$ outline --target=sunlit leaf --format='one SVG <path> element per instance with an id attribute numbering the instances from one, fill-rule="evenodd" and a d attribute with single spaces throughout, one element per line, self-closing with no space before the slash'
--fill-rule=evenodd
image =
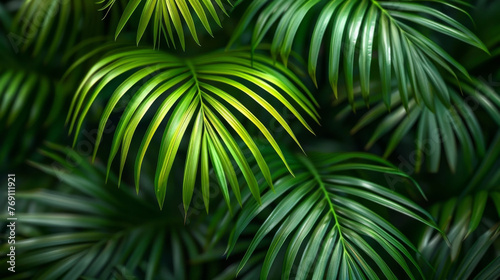
<path id="1" fill-rule="evenodd" d="M 242 116 L 257 127 L 286 165 L 286 161 L 280 147 L 264 123 L 251 111 L 246 103 L 253 101 L 281 125 L 297 144 L 299 143 L 286 120 L 268 101 L 273 99 L 288 109 L 308 130 L 313 131 L 297 108 L 314 120 L 318 121 L 315 104 L 305 86 L 288 70 L 282 66 L 274 66 L 273 61 L 261 55 L 255 55 L 252 62 L 249 53 L 239 51 L 209 54 L 189 59 L 183 59 L 165 53 L 144 49 L 123 49 L 103 56 L 86 75 L 74 97 L 68 117 L 70 131 L 75 133 L 76 142 L 84 120 L 96 98 L 103 93 L 103 89 L 120 77 L 126 78 L 115 89 L 102 113 L 95 148 L 96 152 L 102 139 L 104 129 L 117 103 L 128 93 L 133 94 L 117 126 L 109 154 L 108 170 L 121 147 L 120 173 L 121 177 L 132 140 L 139 125 L 148 119 L 147 114 L 153 106 L 158 106 L 144 136 L 136 158 L 135 179 L 138 189 L 143 159 L 154 135 L 164 121 L 168 120 L 161 142 L 155 179 L 155 187 L 159 205 L 163 205 L 171 169 L 180 152 L 180 143 L 191 133 L 185 168 L 184 193 L 184 207 L 187 212 L 197 178 L 198 166 L 201 157 L 201 177 L 206 191 L 207 157 L 211 161 L 229 203 L 226 184 L 230 185 L 239 201 L 239 184 L 235 174 L 233 160 L 241 171 L 247 184 L 256 200 L 260 201 L 260 192 L 251 169 L 231 134 L 236 133 L 249 149 L 271 189 L 273 184 L 268 167 L 251 135 L 241 123 L 238 117 Z M 208 210 L 208 199 L 205 195 L 204 201 Z M 137 90 L 132 90 L 135 85 L 142 86 Z"/>
<path id="2" fill-rule="evenodd" d="M 219 10 L 227 15 L 227 9 L 220 0 L 213 4 L 213 1 L 205 0 L 128 0 L 116 29 L 115 38 L 120 34 L 135 12 L 142 9 L 142 11 L 137 29 L 136 41 L 138 44 L 151 21 L 152 22 L 154 33 L 155 46 L 160 34 L 164 34 L 164 39 L 175 47 L 175 40 L 173 36 L 174 31 L 177 33 L 178 39 L 183 49 L 185 49 L 184 25 L 187 25 L 188 29 L 198 46 L 200 43 L 197 33 L 197 21 L 199 20 L 208 33 L 213 36 L 211 21 L 212 20 L 220 27 L 222 27 L 221 21 L 217 11 Z M 101 0 L 104 5 L 100 10 L 111 9 L 116 0 Z M 229 5 L 232 2 L 228 1 Z"/>

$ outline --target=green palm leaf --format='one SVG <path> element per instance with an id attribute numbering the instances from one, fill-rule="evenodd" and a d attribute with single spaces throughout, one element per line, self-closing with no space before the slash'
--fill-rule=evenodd
<path id="1" fill-rule="evenodd" d="M 476 169 L 473 177 L 469 180 L 467 184 L 463 189 L 462 194 L 469 194 L 474 192 L 485 191 L 489 191 L 499 189 L 500 183 L 500 171 L 497 167 L 500 163 L 499 159 L 500 157 L 500 133 L 497 132 L 495 137 L 486 153 L 486 155 Z M 500 214 L 500 201 L 497 199 L 495 199 L 495 203 Z"/>
<path id="2" fill-rule="evenodd" d="M 256 55 L 251 67 L 250 54 L 244 52 L 214 53 L 190 59 L 183 59 L 164 53 L 146 49 L 123 49 L 106 54 L 87 74 L 73 99 L 68 117 L 70 132 L 75 131 L 75 143 L 89 109 L 103 89 L 119 77 L 126 78 L 113 92 L 102 114 L 94 152 L 98 149 L 105 127 L 111 114 L 119 100 L 136 85 L 140 85 L 123 113 L 115 133 L 109 156 L 108 171 L 121 146 L 120 177 L 122 173 L 132 139 L 139 125 L 154 104 L 159 106 L 142 140 L 135 163 L 135 182 L 138 189 L 142 163 L 153 136 L 163 121 L 168 120 L 158 154 L 158 162 L 155 179 L 155 187 L 159 205 L 163 204 L 170 172 L 178 153 L 181 142 L 192 128 L 186 157 L 183 190 L 184 208 L 188 209 L 197 177 L 198 167 L 200 167 L 202 189 L 207 210 L 209 205 L 207 185 L 210 161 L 229 206 L 229 184 L 237 200 L 241 201 L 238 179 L 232 161 L 238 166 L 255 199 L 260 200 L 260 194 L 256 180 L 246 158 L 229 131 L 233 129 L 250 150 L 265 178 L 268 185 L 272 187 L 272 180 L 267 164 L 250 134 L 234 114 L 236 112 L 258 128 L 286 165 L 286 161 L 279 146 L 265 125 L 239 99 L 254 101 L 282 126 L 293 139 L 299 144 L 290 127 L 281 115 L 267 100 L 273 99 L 287 108 L 308 130 L 313 132 L 295 106 L 317 121 L 314 100 L 308 90 L 292 72 L 262 55 Z"/>
<path id="3" fill-rule="evenodd" d="M 46 62 L 51 61 L 53 57 L 63 51 L 67 51 L 79 42 L 89 38 L 105 34 L 105 23 L 101 19 L 93 1 L 81 0 L 64 1 L 58 0 L 32 0 L 30 1 L 23 1 L 22 5 L 16 15 L 13 26 L 13 29 L 9 36 L 11 43 L 16 51 L 25 52 L 29 50 L 36 57 L 44 57 Z M 81 28 L 83 20 L 85 28 Z"/>
<path id="4" fill-rule="evenodd" d="M 56 190 L 38 188 L 31 191 L 21 191 L 16 194 L 17 219 L 24 221 L 16 226 L 18 237 L 16 241 L 16 266 L 25 268 L 14 275 L 3 275 L 2 279 L 49 279 L 124 279 L 184 279 L 200 279 L 204 270 L 207 276 L 216 278 L 222 269 L 212 270 L 204 267 L 215 268 L 224 260 L 223 254 L 224 248 L 221 240 L 231 220 L 220 221 L 219 217 L 225 215 L 227 210 L 220 206 L 213 216 L 201 215 L 190 217 L 189 225 L 184 224 L 181 215 L 176 213 L 175 203 L 171 203 L 168 210 L 161 211 L 154 204 L 154 194 L 146 191 L 137 196 L 128 185 L 119 189 L 103 185 L 103 180 L 106 175 L 104 165 L 92 166 L 88 160 L 77 154 L 69 148 L 49 143 L 40 152 L 50 164 L 30 163 L 35 167 L 58 181 Z M 9 247 L 6 241 L 2 243 L 0 250 L 3 263 Z M 117 183 L 117 177 L 110 174 L 110 181 Z M 21 204 L 29 206 L 21 212 Z"/>
<path id="5" fill-rule="evenodd" d="M 433 265 L 433 270 L 424 270 L 427 279 L 478 279 L 496 279 L 500 277 L 499 260 L 495 253 L 490 249 L 500 236 L 500 226 L 498 222 L 500 218 L 500 174 L 498 170 L 500 150 L 500 133 L 497 134 L 481 163 L 477 165 L 474 175 L 459 186 L 462 193 L 461 195 L 433 205 L 429 211 L 436 219 L 441 230 L 445 231 L 451 243 L 451 246 L 427 229 L 420 236 L 419 246 L 421 250 L 423 258 Z"/>
<path id="6" fill-rule="evenodd" d="M 415 131 L 416 154 L 415 169 L 419 173 L 425 155 L 428 166 L 428 171 L 437 172 L 439 168 L 441 157 L 446 157 L 449 168 L 454 172 L 458 162 L 458 150 L 460 146 L 464 156 L 465 165 L 471 172 L 476 153 L 482 158 L 485 154 L 485 137 L 477 117 L 477 109 L 480 108 L 486 112 L 494 123 L 500 126 L 500 97 L 488 84 L 473 78 L 470 82 L 460 84 L 462 93 L 453 88 L 448 88 L 450 98 L 452 106 L 447 108 L 434 97 L 436 110 L 432 111 L 427 107 L 417 103 L 416 98 L 410 97 L 408 107 L 404 107 L 398 91 L 393 92 L 391 96 L 391 111 L 388 115 L 383 103 L 375 101 L 384 98 L 379 96 L 374 100 L 375 106 L 363 115 L 350 132 L 355 133 L 373 124 L 375 129 L 365 148 L 369 150 L 381 137 L 392 133 L 383 156 L 387 158 L 410 132 Z M 351 109 L 347 107 L 336 117 L 344 118 L 350 113 Z M 358 99 L 354 104 L 355 109 L 364 107 L 364 102 Z"/>
<path id="7" fill-rule="evenodd" d="M 0 156 L 1 160 L 0 164 L 3 168 L 8 166 L 12 167 L 22 163 L 33 152 L 34 146 L 33 139 L 50 138 L 55 134 L 57 135 L 57 129 L 52 128 L 56 126 L 58 114 L 62 113 L 65 97 L 61 84 L 55 82 L 51 79 L 34 71 L 20 69 L 17 67 L 0 67 L 0 130 L 4 131 L 0 140 Z"/>
<path id="8" fill-rule="evenodd" d="M 463 224 L 458 223 L 450 228 L 448 235 L 452 244 L 451 249 L 444 244 L 439 242 L 440 238 L 429 238 L 426 234 L 426 238 L 421 244 L 422 254 L 434 264 L 436 271 L 430 271 L 426 273 L 426 279 L 456 279 L 460 280 L 471 279 L 483 280 L 496 279 L 500 276 L 499 259 L 492 254 L 487 252 L 498 239 L 500 235 L 500 229 L 498 224 L 495 225 L 476 236 L 463 240 L 464 236 L 464 228 Z M 477 266 L 481 261 L 485 261 L 489 265 Z M 482 269 L 475 273 L 480 266 Z"/>
<path id="9" fill-rule="evenodd" d="M 381 274 L 386 279 L 397 279 L 393 270 L 392 261 L 398 264 L 412 280 L 416 278 L 415 271 L 421 272 L 413 256 L 416 249 L 402 232 L 374 210 L 378 207 L 390 209 L 419 221 L 433 228 L 437 227 L 428 213 L 409 199 L 372 181 L 353 176 L 348 173 L 358 171 L 398 176 L 409 178 L 388 163 L 378 157 L 357 153 L 346 153 L 342 154 L 316 154 L 309 157 L 297 156 L 289 163 L 295 166 L 295 177 L 287 175 L 281 177 L 282 172 L 275 173 L 279 178 L 275 184 L 275 192 L 269 191 L 262 195 L 262 206 L 252 201 L 247 203 L 241 212 L 229 240 L 228 253 L 230 254 L 244 230 L 255 217 L 266 210 L 270 210 L 254 237 L 239 267 L 243 268 L 249 258 L 255 251 L 257 246 L 268 234 L 275 233 L 268 248 L 260 278 L 267 279 L 272 264 L 276 262 L 280 251 L 288 243 L 284 257 L 284 263 L 282 271 L 283 280 L 295 275 L 296 279 L 362 279 L 366 277 L 377 280 Z M 294 267 L 297 275 L 292 274 Z"/>
<path id="10" fill-rule="evenodd" d="M 456 77 L 457 72 L 468 78 L 467 71 L 435 42 L 421 33 L 416 27 L 427 29 L 467 43 L 488 52 L 486 47 L 474 34 L 460 23 L 437 9 L 426 6 L 416 1 L 332 0 L 284 0 L 258 0 L 252 2 L 247 9 L 229 44 L 233 44 L 255 19 L 255 24 L 252 35 L 252 46 L 254 50 L 264 39 L 266 34 L 270 33 L 273 26 L 276 25 L 271 51 L 274 57 L 280 56 L 286 64 L 295 40 L 301 47 L 307 40 L 303 39 L 309 31 L 313 29 L 310 39 L 308 71 L 315 83 L 318 61 L 325 60 L 328 66 L 328 79 L 337 97 L 341 63 L 342 60 L 348 100 L 352 104 L 354 100 L 353 88 L 354 66 L 358 65 L 362 94 L 367 104 L 369 101 L 369 84 L 372 74 L 372 59 L 378 59 L 379 75 L 383 85 L 383 100 L 388 108 L 391 104 L 391 77 L 395 76 L 403 105 L 408 111 L 409 95 L 412 91 L 418 102 L 421 100 L 434 112 L 435 95 L 447 108 L 450 103 L 450 97 L 441 74 L 440 70 L 447 71 Z M 468 14 L 460 8 L 444 1 L 431 1 L 447 7 Z M 321 50 L 324 41 L 330 42 L 327 61 Z M 306 29 L 300 29 L 300 25 L 305 25 Z"/>
<path id="11" fill-rule="evenodd" d="M 438 236 L 426 229 L 421 236 L 419 247 L 423 257 L 432 264 L 435 270 L 425 270 L 426 279 L 471 279 L 472 276 L 477 276 L 473 279 L 497 279 L 500 275 L 500 270 L 498 266 L 498 259 L 493 259 L 494 254 L 489 251 L 500 235 L 498 220 L 500 216 L 500 212 L 496 213 L 489 212 L 487 206 L 490 199 L 494 201 L 498 210 L 498 198 L 500 194 L 497 189 L 489 192 L 484 191 L 462 197 L 456 197 L 442 203 L 435 204 L 430 210 L 431 214 L 438 219 L 440 228 L 447 233 L 451 246 L 447 244 Z M 492 263 L 488 266 L 482 264 L 483 272 L 475 275 L 479 263 L 483 259 Z"/>
<path id="12" fill-rule="evenodd" d="M 474 17 L 476 33 L 484 42 L 490 51 L 490 55 L 480 55 L 472 49 L 465 52 L 460 52 L 460 58 L 461 62 L 469 71 L 480 70 L 481 73 L 486 74 L 491 74 L 489 70 L 485 70 L 488 63 L 488 61 L 494 61 L 500 54 L 500 26 L 492 25 L 491 22 L 494 22 L 500 11 L 500 2 L 482 1 L 473 1 L 474 8 L 470 12 L 471 16 Z"/>
<path id="13" fill-rule="evenodd" d="M 176 33 L 183 50 L 185 47 L 184 22 L 187 26 L 195 42 L 200 45 L 197 33 L 195 20 L 199 20 L 207 32 L 213 36 L 209 18 L 212 18 L 219 27 L 222 27 L 220 19 L 217 10 L 221 10 L 224 14 L 228 15 L 225 7 L 221 0 L 215 0 L 216 4 L 208 0 L 139 0 L 128 0 L 116 30 L 115 37 L 116 39 L 137 8 L 143 3 L 143 8 L 138 27 L 136 39 L 138 44 L 151 20 L 153 22 L 154 38 L 154 43 L 156 46 L 159 36 L 163 35 L 168 44 L 172 44 L 175 48 L 175 41 L 174 37 Z M 101 0 L 104 5 L 100 10 L 110 9 L 117 0 Z M 231 5 L 231 0 L 227 2 Z M 196 16 L 193 15 L 193 11 Z"/>

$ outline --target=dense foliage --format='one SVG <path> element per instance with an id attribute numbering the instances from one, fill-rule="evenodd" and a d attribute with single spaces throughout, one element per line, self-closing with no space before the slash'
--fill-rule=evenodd
<path id="1" fill-rule="evenodd" d="M 468 1 L 280 0 L 9 0 L 0 3 L 0 173 L 3 181 L 7 174 L 16 174 L 16 273 L 7 270 L 8 265 L 7 190 L 0 195 L 1 218 L 0 275 L 7 279 L 500 279 L 500 14 L 499 1 L 473 0 Z"/>

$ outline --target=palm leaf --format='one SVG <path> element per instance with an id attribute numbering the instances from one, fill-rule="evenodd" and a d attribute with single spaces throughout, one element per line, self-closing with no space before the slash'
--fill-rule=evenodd
<path id="1" fill-rule="evenodd" d="M 0 164 L 3 168 L 8 166 L 13 167 L 21 163 L 33 152 L 34 146 L 33 140 L 42 138 L 49 139 L 55 134 L 57 134 L 57 129 L 52 128 L 56 126 L 58 114 L 62 112 L 65 100 L 63 88 L 60 84 L 45 76 L 37 72 L 16 67 L 0 67 L 0 129 L 5 132 L 0 140 L 0 156 L 1 160 Z"/>
<path id="2" fill-rule="evenodd" d="M 54 56 L 66 51 L 71 48 L 79 42 L 92 37 L 104 35 L 105 31 L 105 24 L 100 17 L 93 1 L 81 0 L 64 1 L 56 0 L 34 0 L 30 1 L 24 1 L 16 15 L 13 26 L 13 30 L 10 34 L 10 40 L 16 52 L 20 51 L 23 52 L 30 51 L 34 57 L 43 57 L 46 62 L 50 62 Z M 82 28 L 82 20 L 84 24 L 85 28 Z"/>
<path id="3" fill-rule="evenodd" d="M 497 132 L 495 137 L 486 153 L 486 155 L 476 169 L 472 178 L 468 181 L 467 185 L 463 187 L 462 195 L 469 194 L 473 192 L 485 191 L 489 191 L 497 189 L 500 185 L 500 172 L 498 168 L 500 164 L 499 157 L 500 159 L 500 133 Z M 495 203 L 500 212 L 500 201 L 495 200 Z"/>
<path id="4" fill-rule="evenodd" d="M 295 177 L 279 172 L 275 173 L 278 177 L 275 186 L 275 192 L 269 191 L 263 194 L 261 206 L 253 201 L 246 204 L 239 216 L 230 238 L 227 252 L 230 254 L 244 230 L 259 214 L 266 210 L 270 211 L 261 225 L 240 265 L 239 269 L 243 268 L 249 258 L 255 251 L 258 244 L 274 231 L 274 236 L 268 248 L 261 272 L 260 279 L 267 279 L 271 267 L 277 260 L 278 254 L 287 244 L 281 278 L 288 279 L 293 276 L 297 279 L 361 279 L 365 278 L 378 279 L 380 274 L 389 279 L 397 279 L 392 261 L 401 267 L 412 280 L 417 277 L 420 269 L 412 255 L 417 250 L 402 232 L 374 210 L 377 205 L 410 217 L 433 228 L 437 227 L 428 213 L 409 199 L 374 182 L 349 175 L 349 172 L 361 171 L 409 178 L 390 164 L 378 157 L 357 153 L 329 154 L 313 154 L 308 158 L 297 156 L 289 163 L 295 167 Z M 296 275 L 292 274 L 295 267 Z"/>
<path id="5" fill-rule="evenodd" d="M 254 50 L 264 39 L 267 33 L 271 33 L 272 26 L 276 25 L 271 51 L 274 57 L 280 56 L 286 64 L 295 40 L 300 47 L 304 44 L 303 33 L 313 29 L 310 39 L 308 71 L 315 83 L 318 61 L 325 60 L 328 66 L 328 79 L 337 97 L 338 93 L 341 59 L 343 64 L 347 96 L 350 103 L 354 103 L 353 86 L 354 66 L 358 65 L 362 92 L 365 102 L 369 102 L 369 82 L 371 78 L 372 62 L 373 58 L 378 59 L 379 67 L 379 76 L 383 85 L 383 100 L 388 108 L 391 104 L 391 76 L 395 75 L 403 106 L 408 110 L 408 97 L 410 89 L 418 101 L 421 100 L 434 112 L 435 95 L 447 108 L 450 103 L 450 98 L 440 70 L 448 72 L 457 77 L 457 72 L 468 78 L 467 71 L 434 41 L 420 32 L 416 27 L 436 32 L 464 42 L 488 52 L 483 43 L 469 30 L 460 23 L 439 10 L 414 1 L 379 1 L 357 0 L 340 1 L 302 0 L 257 0 L 249 5 L 229 44 L 229 47 L 240 38 L 251 22 L 255 21 L 251 42 Z M 465 11 L 451 3 L 443 1 L 431 1 L 443 7 L 451 8 L 467 14 Z M 327 60 L 323 59 L 322 46 L 327 39 L 330 43 Z M 300 29 L 301 24 L 305 26 L 304 30 Z"/>
<path id="6" fill-rule="evenodd" d="M 477 165 L 474 175 L 459 186 L 462 191 L 461 195 L 433 205 L 429 211 L 436 219 L 441 230 L 447 233 L 451 246 L 427 229 L 420 236 L 419 247 L 425 260 L 433 265 L 434 270 L 425 270 L 426 279 L 472 279 L 473 275 L 477 279 L 497 279 L 500 275 L 498 265 L 499 259 L 493 257 L 499 253 L 492 253 L 493 243 L 499 241 L 500 230 L 498 221 L 500 217 L 500 174 L 498 170 L 500 149 L 500 132 L 495 138 L 481 163 Z"/>
<path id="7" fill-rule="evenodd" d="M 398 91 L 393 92 L 391 98 L 391 112 L 387 113 L 383 103 L 375 101 L 384 98 L 380 97 L 374 100 L 375 106 L 363 115 L 350 132 L 355 133 L 378 122 L 372 135 L 365 147 L 367 149 L 371 148 L 379 139 L 392 132 L 383 157 L 388 157 L 411 131 L 415 133 L 416 152 L 415 171 L 419 172 L 425 156 L 428 164 L 428 171 L 437 172 L 439 168 L 441 157 L 445 157 L 449 167 L 453 173 L 458 163 L 459 147 L 461 148 L 466 166 L 471 172 L 476 155 L 482 158 L 485 154 L 485 137 L 477 116 L 477 109 L 480 108 L 486 112 L 494 123 L 500 126 L 500 99 L 497 93 L 488 85 L 484 82 L 474 78 L 470 82 L 460 84 L 463 95 L 454 88 L 448 88 L 452 107 L 447 108 L 435 98 L 435 110 L 431 111 L 428 107 L 418 104 L 414 96 L 409 99 L 408 108 L 404 107 Z M 346 107 L 338 114 L 337 118 L 345 118 L 350 112 L 350 108 Z M 358 99 L 354 105 L 355 109 L 364 107 L 364 102 Z"/>
<path id="8" fill-rule="evenodd" d="M 473 279 L 496 279 L 500 274 L 500 269 L 490 267 L 498 264 L 498 260 L 493 258 L 489 250 L 500 235 L 500 230 L 498 222 L 500 214 L 496 213 L 492 215 L 483 215 L 489 197 L 496 199 L 499 195 L 498 190 L 488 193 L 483 191 L 476 194 L 458 198 L 453 198 L 443 203 L 436 204 L 430 209 L 430 213 L 438 219 L 440 227 L 446 232 L 451 243 L 451 247 L 443 242 L 440 236 L 436 236 L 427 230 L 421 235 L 419 246 L 423 258 L 433 265 L 434 270 L 425 270 L 426 279 L 471 279 L 479 267 L 484 270 Z M 478 266 L 483 259 L 490 262 L 490 266 L 482 265 Z"/>
<path id="9" fill-rule="evenodd" d="M 490 51 L 491 55 L 478 55 L 478 53 L 471 49 L 466 52 L 460 52 L 461 57 L 460 58 L 461 62 L 469 71 L 480 70 L 482 74 L 490 75 L 492 70 L 485 70 L 489 60 L 493 64 L 500 54 L 500 26 L 490 24 L 493 23 L 500 12 L 500 2 L 484 1 L 474 1 L 474 9 L 471 10 L 470 14 L 475 20 L 476 33 L 484 42 Z"/>
<path id="10" fill-rule="evenodd" d="M 221 0 L 216 0 L 216 4 L 208 0 L 143 0 L 128 0 L 128 1 L 117 27 L 115 34 L 115 39 L 119 35 L 133 14 L 143 2 L 143 9 L 141 14 L 137 32 L 136 40 L 138 44 L 151 20 L 153 22 L 154 38 L 154 44 L 159 44 L 159 36 L 163 35 L 168 45 L 172 44 L 175 48 L 175 41 L 174 37 L 176 33 L 183 50 L 185 47 L 184 22 L 187 26 L 195 42 L 200 45 L 197 33 L 196 22 L 195 20 L 199 20 L 207 32 L 213 37 L 213 34 L 209 19 L 212 18 L 219 27 L 222 27 L 220 18 L 217 9 L 228 15 L 225 7 Z M 99 2 L 105 3 L 101 10 L 110 9 L 117 0 L 103 0 Z M 231 0 L 227 2 L 231 5 Z"/>
<path id="11" fill-rule="evenodd" d="M 317 121 L 314 101 L 307 89 L 293 73 L 280 65 L 273 66 L 273 62 L 260 54 L 254 57 L 252 68 L 250 54 L 244 52 L 214 53 L 190 59 L 182 59 L 165 53 L 144 49 L 123 49 L 106 54 L 87 74 L 74 97 L 68 117 L 70 132 L 75 131 L 75 143 L 87 113 L 102 89 L 119 77 L 127 77 L 113 92 L 102 114 L 94 152 L 94 157 L 99 145 L 106 125 L 113 110 L 120 99 L 136 85 L 141 85 L 126 108 L 117 127 L 109 155 L 108 171 L 121 146 L 120 177 L 122 173 L 132 139 L 138 126 L 155 103 L 159 105 L 140 146 L 135 165 L 135 182 L 138 189 L 142 162 L 153 137 L 163 120 L 168 119 L 158 155 L 155 185 L 158 201 L 161 207 L 164 200 L 170 172 L 179 151 L 179 146 L 191 126 L 191 133 L 186 157 L 183 190 L 183 201 L 186 212 L 189 206 L 197 176 L 198 169 L 200 165 L 202 191 L 206 192 L 208 169 L 211 161 L 228 205 L 230 200 L 228 185 L 232 188 L 237 200 L 241 201 L 239 186 L 232 159 L 240 169 L 255 199 L 261 200 L 257 183 L 245 157 L 228 129 L 233 129 L 250 150 L 267 182 L 272 187 L 271 174 L 257 146 L 247 130 L 232 112 L 237 112 L 258 128 L 286 165 L 286 161 L 279 146 L 264 124 L 238 99 L 247 98 L 250 103 L 254 101 L 283 126 L 289 135 L 299 144 L 290 127 L 281 115 L 267 100 L 273 99 L 287 108 L 308 130 L 312 131 L 303 116 L 297 111 L 296 106 Z M 204 195 L 204 201 L 208 212 L 208 196 Z M 264 99 L 259 93 L 265 93 L 270 99 Z"/>
<path id="12" fill-rule="evenodd" d="M 14 279 L 18 276 L 31 279 L 119 279 L 120 277 L 142 279 L 200 279 L 205 272 L 207 277 L 218 277 L 225 265 L 216 269 L 224 259 L 223 254 L 224 248 L 221 241 L 231 221 L 218 219 L 228 211 L 220 206 L 213 216 L 199 215 L 190 217 L 189 225 L 183 224 L 182 217 L 172 202 L 167 212 L 154 207 L 154 194 L 146 191 L 137 196 L 130 187 L 126 185 L 119 189 L 103 185 L 105 170 L 103 165 L 92 166 L 89 161 L 76 153 L 69 148 L 49 143 L 40 152 L 49 164 L 29 163 L 33 166 L 51 176 L 57 183 L 57 189 L 39 188 L 29 191 L 21 191 L 17 193 L 16 216 L 24 222 L 15 228 L 18 235 L 16 242 L 16 266 L 24 267 L 24 271 L 1 279 Z M 0 248 L 3 263 L 10 245 L 5 241 Z M 117 183 L 117 177 L 110 174 L 110 182 Z M 24 211 L 20 211 L 21 202 L 28 205 Z"/>
<path id="13" fill-rule="evenodd" d="M 491 254 L 488 258 L 488 251 L 495 241 L 497 241 L 500 234 L 499 228 L 497 224 L 477 238 L 476 238 L 474 243 L 470 246 L 463 248 L 463 255 L 454 264 L 455 270 L 450 279 L 470 279 L 470 277 L 475 276 L 474 279 L 480 280 L 487 279 L 497 279 L 500 275 L 500 270 L 498 266 L 498 257 L 491 260 L 488 265 L 484 266 L 477 275 L 473 273 L 478 267 L 479 262 L 486 256 L 486 261 L 490 260 Z"/>

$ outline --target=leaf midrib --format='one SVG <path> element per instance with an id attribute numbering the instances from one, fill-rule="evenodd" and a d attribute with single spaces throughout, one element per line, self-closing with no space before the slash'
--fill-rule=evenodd
<path id="1" fill-rule="evenodd" d="M 344 254 L 350 255 L 347 252 L 345 240 L 342 233 L 340 224 L 332 202 L 329 196 L 329 194 L 325 187 L 324 183 L 321 178 L 321 176 L 317 171 L 313 164 L 304 156 L 301 156 L 300 159 L 306 168 L 310 171 L 314 178 L 317 182 L 325 197 L 325 199 L 328 203 L 331 212 L 333 216 L 335 221 L 335 225 L 334 228 L 336 227 L 338 231 L 339 235 L 339 239 L 342 244 Z"/>

